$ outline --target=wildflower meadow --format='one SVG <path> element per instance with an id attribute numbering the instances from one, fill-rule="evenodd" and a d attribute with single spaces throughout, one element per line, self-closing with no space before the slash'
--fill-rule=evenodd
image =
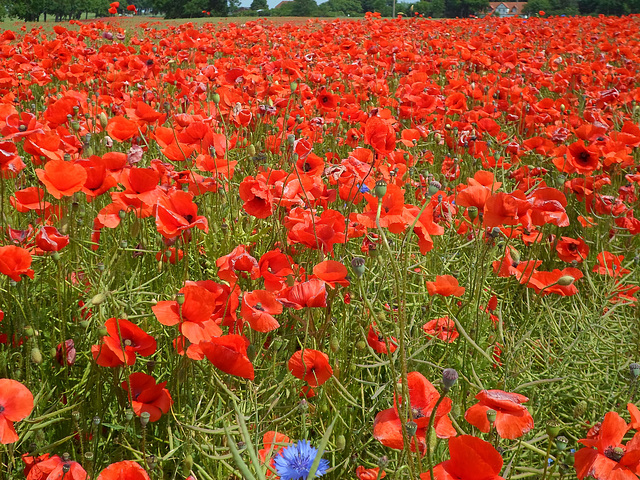
<path id="1" fill-rule="evenodd" d="M 371 13 L 358 20 L 249 21 L 245 23 L 127 22 L 109 18 L 0 30 L 0 478 L 38 480 L 280 480 L 345 479 L 476 480 L 561 479 L 634 480 L 640 473 L 640 312 L 638 308 L 640 141 L 640 16 L 548 17 L 543 12 L 530 18 L 430 19 L 419 17 L 386 19 Z"/>

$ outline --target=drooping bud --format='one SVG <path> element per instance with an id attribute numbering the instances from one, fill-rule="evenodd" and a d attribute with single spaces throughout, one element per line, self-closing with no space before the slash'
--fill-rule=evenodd
<path id="1" fill-rule="evenodd" d="M 557 284 L 561 286 L 568 286 L 572 285 L 575 280 L 574 276 L 568 275 L 564 275 L 558 279 Z"/>

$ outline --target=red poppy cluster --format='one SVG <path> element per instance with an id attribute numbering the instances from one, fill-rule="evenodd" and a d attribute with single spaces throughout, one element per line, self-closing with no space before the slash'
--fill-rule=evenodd
<path id="1" fill-rule="evenodd" d="M 128 255 L 137 263 L 156 258 L 161 271 L 179 272 L 144 315 L 108 319 L 90 352 L 96 364 L 118 373 L 135 365 L 138 357 L 152 357 L 163 340 L 186 360 L 207 361 L 221 372 L 251 381 L 264 373 L 254 366 L 256 350 L 267 352 L 280 333 L 288 332 L 298 340 L 282 361 L 308 398 L 340 371 L 324 342 L 325 330 L 314 331 L 314 314 L 323 311 L 327 327 L 339 328 L 336 304 L 349 308 L 353 280 L 343 262 L 357 251 L 369 261 L 383 246 L 415 258 L 438 250 L 440 239 L 474 245 L 493 269 L 483 281 L 497 281 L 536 296 L 573 297 L 599 277 L 611 303 L 633 304 L 640 289 L 633 281 L 634 261 L 628 251 L 640 229 L 638 206 L 640 128 L 637 123 L 639 41 L 637 17 L 421 20 L 385 20 L 369 13 L 362 21 L 314 22 L 312 27 L 249 21 L 241 25 L 177 25 L 126 31 L 114 21 L 77 22 L 45 32 L 5 33 L 0 37 L 0 180 L 2 184 L 0 239 L 0 282 L 22 287 L 48 273 L 49 258 L 67 260 L 85 250 L 92 255 Z M 487 478 L 498 479 L 502 462 L 494 448 L 477 438 L 457 435 L 450 418 L 451 399 L 442 400 L 436 388 L 417 371 L 408 374 L 410 418 L 403 418 L 397 405 L 376 415 L 372 434 L 387 448 L 404 448 L 403 422 L 417 424 L 411 447 L 423 454 L 429 441 L 431 421 L 439 438 L 448 439 L 451 459 L 433 469 L 437 478 L 478 478 L 461 459 L 470 457 Z M 476 283 L 467 272 L 426 271 L 420 267 L 410 271 L 419 278 L 419 293 L 432 307 L 419 342 L 456 349 L 465 333 L 450 307 L 478 294 L 478 306 L 500 330 L 497 291 Z M 623 446 L 623 420 L 608 413 L 601 431 L 591 433 L 575 460 L 579 476 L 602 476 L 616 468 L 638 473 L 635 437 Z M 496 390 L 482 390 L 464 418 L 478 429 L 509 439 L 519 438 L 534 427 L 523 395 Z M 170 411 L 173 401 L 164 377 L 129 371 L 115 385 L 137 415 L 147 412 L 154 423 Z M 368 315 L 362 322 L 363 346 L 392 360 L 403 340 L 393 321 Z M 6 391 L 24 400 L 19 408 L 0 395 L 3 444 L 16 440 L 13 424 L 30 413 L 29 395 L 12 381 L 3 380 Z M 53 478 L 63 469 L 76 479 L 87 475 L 76 461 L 48 455 L 27 460 L 29 478 Z M 149 478 L 140 465 L 121 461 L 103 470 L 98 479 Z M 64 337 L 51 345 L 61 366 L 74 365 L 78 343 Z M 66 279 L 82 296 L 104 285 L 78 269 Z M 264 438 L 263 462 L 290 438 L 271 431 Z M 498 369 L 503 345 L 492 338 L 479 348 L 491 352 Z M 137 12 L 136 6 L 112 2 L 109 14 Z M 383 478 L 384 471 L 360 467 L 358 478 Z M 90 305 L 84 305 L 79 321 L 92 319 Z M 616 460 L 615 448 L 628 452 Z"/>

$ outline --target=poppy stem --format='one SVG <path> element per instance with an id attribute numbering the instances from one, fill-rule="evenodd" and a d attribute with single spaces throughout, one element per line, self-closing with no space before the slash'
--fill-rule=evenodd
<path id="1" fill-rule="evenodd" d="M 432 454 L 430 446 L 430 442 L 431 430 L 434 426 L 435 417 L 439 406 L 446 397 L 450 389 L 445 388 L 430 413 L 429 418 L 429 423 L 426 432 L 426 452 L 428 465 L 429 469 L 430 479 L 434 480 L 433 471 L 433 467 Z"/>

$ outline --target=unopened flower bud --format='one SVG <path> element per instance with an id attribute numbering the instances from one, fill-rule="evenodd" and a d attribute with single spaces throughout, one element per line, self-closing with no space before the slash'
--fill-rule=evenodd
<path id="1" fill-rule="evenodd" d="M 447 368 L 443 370 L 442 379 L 445 391 L 448 391 L 456 382 L 458 378 L 458 373 L 455 369 L 451 368 Z"/>
<path id="2" fill-rule="evenodd" d="M 99 121 L 102 128 L 105 129 L 108 125 L 108 119 L 107 115 L 103 112 L 102 111 L 99 115 Z"/>
<path id="3" fill-rule="evenodd" d="M 346 439 L 344 435 L 338 435 L 337 439 L 336 440 L 336 447 L 338 450 L 342 450 L 345 448 L 346 444 Z"/>
<path id="4" fill-rule="evenodd" d="M 586 412 L 588 407 L 586 400 L 582 400 L 574 407 L 573 414 L 575 418 L 583 416 Z"/>
<path id="5" fill-rule="evenodd" d="M 31 361 L 36 364 L 41 364 L 43 360 L 42 354 L 39 348 L 35 347 L 31 349 L 30 358 L 31 356 Z"/>
<path id="6" fill-rule="evenodd" d="M 104 293 L 100 293 L 95 295 L 94 295 L 90 301 L 91 304 L 96 306 L 101 304 L 106 300 L 106 296 Z"/>
<path id="7" fill-rule="evenodd" d="M 216 93 L 215 92 L 212 96 L 212 100 L 214 103 L 214 104 L 218 105 L 220 101 L 220 95 Z"/>
<path id="8" fill-rule="evenodd" d="M 365 267 L 365 262 L 364 258 L 360 257 L 354 257 L 351 262 L 351 265 L 354 272 L 358 278 L 361 278 L 365 272 L 366 268 Z"/>
<path id="9" fill-rule="evenodd" d="M 561 286 L 568 286 L 572 285 L 575 280 L 574 276 L 568 275 L 564 275 L 558 279 L 557 284 Z"/>

